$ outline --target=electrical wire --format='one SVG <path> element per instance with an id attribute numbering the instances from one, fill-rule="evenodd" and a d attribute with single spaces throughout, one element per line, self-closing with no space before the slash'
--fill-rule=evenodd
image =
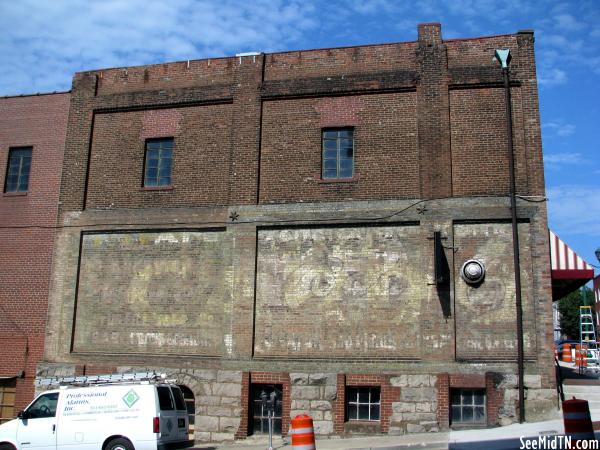
<path id="1" fill-rule="evenodd" d="M 338 217 L 303 219 L 296 218 L 292 219 L 252 220 L 241 220 L 233 219 L 229 221 L 197 221 L 191 222 L 187 221 L 183 222 L 178 221 L 160 222 L 130 222 L 126 223 L 114 222 L 104 222 L 87 224 L 63 225 L 26 225 L 4 226 L 0 225 L 0 229 L 33 229 L 50 230 L 74 228 L 122 227 L 149 226 L 155 227 L 166 226 L 192 226 L 196 225 L 211 226 L 229 226 L 255 224 L 268 224 L 273 225 L 291 223 L 307 223 L 373 222 L 384 221 L 395 217 L 420 204 L 435 201 L 451 199 L 459 199 L 465 197 L 440 197 L 436 198 L 417 200 L 403 209 L 385 215 L 368 217 Z M 535 202 L 543 202 L 547 200 L 545 197 L 531 196 L 532 197 L 516 196 L 526 201 Z M 474 195 L 468 197 L 491 198 L 502 198 L 496 196 Z M 113 209 L 107 209 L 103 211 L 109 212 L 116 211 Z M 267 205 L 256 205 L 259 206 L 269 206 Z"/>

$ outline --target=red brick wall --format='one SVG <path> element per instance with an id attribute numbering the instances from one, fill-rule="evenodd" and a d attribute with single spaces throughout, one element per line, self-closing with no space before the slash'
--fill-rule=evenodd
<path id="1" fill-rule="evenodd" d="M 508 160 L 504 88 L 483 89 L 453 90 L 450 94 L 450 111 L 452 134 L 452 161 L 453 195 L 458 196 L 481 195 L 502 195 L 509 192 Z M 522 129 L 517 126 L 514 133 L 515 165 L 517 181 L 521 192 L 526 191 L 527 184 L 525 155 Z M 523 121 L 521 110 L 522 99 L 520 89 L 512 88 L 513 108 L 513 125 Z M 474 166 L 479 169 L 474 171 Z"/>
<path id="2" fill-rule="evenodd" d="M 33 385 L 37 363 L 42 358 L 54 237 L 58 205 L 59 189 L 70 95 L 66 93 L 48 95 L 0 98 L 0 185 L 4 186 L 9 149 L 18 146 L 32 146 L 32 160 L 27 194 L 0 194 L 0 295 L 0 376 L 13 376 L 24 370 L 25 377 L 17 382 L 16 411 L 22 409 L 32 398 L 34 390 Z"/>
<path id="3" fill-rule="evenodd" d="M 221 83 L 232 82 L 232 66 L 235 61 L 231 58 L 216 58 L 204 60 L 195 60 L 134 67 L 107 69 L 96 72 L 98 76 L 97 91 L 98 95 L 106 95 L 120 93 L 133 92 L 156 89 L 156 86 L 161 84 L 178 89 L 210 85 L 216 82 Z"/>
<path id="4" fill-rule="evenodd" d="M 419 196 L 418 161 L 418 149 L 416 137 L 416 97 L 414 93 L 389 94 L 278 101 L 265 102 L 263 106 L 263 117 L 260 180 L 260 203 L 275 203 L 305 201 L 323 201 L 401 198 L 414 198 Z M 354 127 L 355 153 L 354 180 L 341 182 L 321 179 L 321 131 L 327 127 Z"/>
<path id="5" fill-rule="evenodd" d="M 401 45 L 393 44 L 373 45 L 327 49 L 307 50 L 277 53 L 267 55 L 265 80 L 280 80 L 327 76 L 346 76 L 350 73 L 383 72 L 402 70 L 416 70 L 416 64 L 414 54 L 416 43 L 412 42 L 406 42 Z"/>
<path id="6" fill-rule="evenodd" d="M 543 177 L 535 76 L 532 34 L 523 34 L 444 41 L 438 24 L 421 24 L 417 42 L 291 52 L 174 63 L 80 73 L 74 77 L 73 102 L 66 153 L 71 165 L 64 168 L 61 211 L 76 211 L 88 208 L 170 206 L 242 205 L 272 203 L 442 197 L 472 195 L 506 195 L 506 124 L 501 72 L 492 59 L 494 48 L 507 47 L 514 51 L 511 65 L 518 189 L 521 194 L 543 194 Z M 174 178 L 181 181 L 172 191 L 141 192 L 142 137 L 146 135 L 142 117 L 153 114 L 157 107 L 175 109 L 185 116 L 175 130 L 186 143 L 187 160 L 174 166 Z M 348 182 L 321 182 L 321 129 L 326 126 L 353 126 L 356 130 L 356 177 Z M 122 180 L 109 163 L 119 151 L 129 156 L 131 164 L 120 161 Z M 88 189 L 87 205 L 83 205 L 86 185 Z"/>
<path id="7" fill-rule="evenodd" d="M 177 108 L 117 113 L 97 114 L 95 118 L 87 195 L 87 208 L 122 208 L 176 206 L 199 206 L 227 204 L 230 137 L 231 105 L 213 105 L 184 108 Z M 143 188 L 144 173 L 145 143 L 147 138 L 174 138 L 172 162 L 172 185 L 167 188 Z"/>

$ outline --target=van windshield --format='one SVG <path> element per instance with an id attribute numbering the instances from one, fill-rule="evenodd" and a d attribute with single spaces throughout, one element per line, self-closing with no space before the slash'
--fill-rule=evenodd
<path id="1" fill-rule="evenodd" d="M 175 410 L 173 403 L 169 387 L 167 386 L 158 386 L 157 389 L 159 401 L 159 405 L 161 410 Z"/>
<path id="2" fill-rule="evenodd" d="M 59 393 L 51 393 L 49 394 L 45 394 L 40 396 L 27 410 L 29 417 L 33 419 L 38 418 L 44 418 L 55 417 L 56 413 L 58 399 Z"/>

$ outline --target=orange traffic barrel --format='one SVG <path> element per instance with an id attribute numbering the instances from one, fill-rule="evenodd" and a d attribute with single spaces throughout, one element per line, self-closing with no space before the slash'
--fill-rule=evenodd
<path id="1" fill-rule="evenodd" d="M 563 415 L 565 434 L 572 437 L 575 440 L 595 439 L 593 427 L 590 414 L 588 401 L 574 398 L 571 400 L 567 400 L 562 402 Z"/>
<path id="2" fill-rule="evenodd" d="M 576 344 L 575 357 L 575 365 L 579 367 L 583 367 L 587 366 L 587 346 L 585 345 L 580 344 Z"/>
<path id="3" fill-rule="evenodd" d="M 562 360 L 565 362 L 572 362 L 571 345 L 567 343 L 565 343 L 564 345 L 563 343 L 562 356 Z"/>
<path id="4" fill-rule="evenodd" d="M 314 433 L 313 422 L 311 417 L 307 415 L 299 415 L 291 420 L 291 428 L 292 450 L 316 450 Z"/>

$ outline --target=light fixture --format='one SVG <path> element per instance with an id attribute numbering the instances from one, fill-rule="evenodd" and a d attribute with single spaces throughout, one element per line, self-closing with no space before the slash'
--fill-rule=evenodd
<path id="1" fill-rule="evenodd" d="M 481 261 L 473 259 L 469 259 L 461 266 L 460 274 L 463 280 L 467 283 L 473 285 L 477 284 L 483 281 L 485 274 L 485 265 Z"/>
<path id="2" fill-rule="evenodd" d="M 495 52 L 495 58 L 500 62 L 502 70 L 508 70 L 508 65 L 509 65 L 512 58 L 511 54 L 509 49 L 497 49 Z"/>

